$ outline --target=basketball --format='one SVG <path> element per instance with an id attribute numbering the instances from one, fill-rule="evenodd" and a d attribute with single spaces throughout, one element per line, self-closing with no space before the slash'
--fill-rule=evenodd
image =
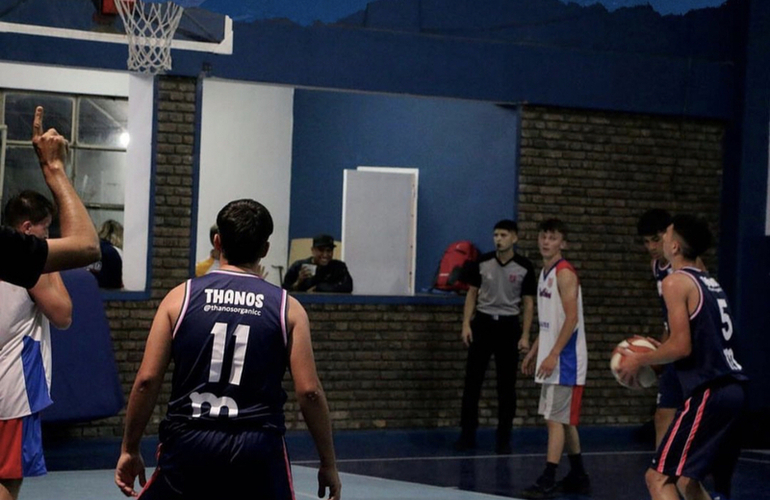
<path id="1" fill-rule="evenodd" d="M 610 363 L 610 368 L 616 380 L 622 385 L 631 389 L 639 389 L 648 388 L 654 385 L 657 377 L 656 374 L 651 366 L 644 366 L 639 369 L 638 375 L 636 381 L 638 385 L 626 385 L 619 377 L 617 371 L 623 360 L 623 355 L 617 350 L 621 348 L 626 348 L 634 352 L 647 352 L 656 350 L 655 345 L 643 338 L 639 337 L 635 337 L 621 341 L 617 346 L 613 352 Z"/>

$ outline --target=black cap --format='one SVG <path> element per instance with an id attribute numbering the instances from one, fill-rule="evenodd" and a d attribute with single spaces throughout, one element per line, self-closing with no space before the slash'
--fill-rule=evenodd
<path id="1" fill-rule="evenodd" d="M 336 247 L 334 238 L 330 235 L 326 234 L 318 234 L 313 239 L 313 247 L 318 248 L 334 248 Z"/>

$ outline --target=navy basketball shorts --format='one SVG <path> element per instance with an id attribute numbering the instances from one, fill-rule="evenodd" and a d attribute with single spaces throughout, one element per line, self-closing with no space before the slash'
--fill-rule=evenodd
<path id="1" fill-rule="evenodd" d="M 283 436 L 276 432 L 252 431 L 229 431 L 202 429 L 168 429 L 172 424 L 161 431 L 158 455 L 158 466 L 139 496 L 140 500 L 209 500 L 213 498 L 256 498 L 268 500 L 293 500 L 294 496 L 289 459 Z"/>
<path id="2" fill-rule="evenodd" d="M 662 440 L 651 465 L 653 470 L 670 477 L 685 477 L 701 481 L 707 475 L 711 473 L 722 449 L 731 439 L 735 439 L 736 425 L 744 404 L 744 389 L 741 383 L 732 380 L 728 380 L 696 390 L 677 412 L 671 425 Z"/>
<path id="3" fill-rule="evenodd" d="M 659 388 L 657 396 L 657 407 L 667 409 L 676 409 L 681 407 L 684 400 L 683 392 L 673 364 L 673 362 L 664 366 L 663 371 L 659 378 Z"/>

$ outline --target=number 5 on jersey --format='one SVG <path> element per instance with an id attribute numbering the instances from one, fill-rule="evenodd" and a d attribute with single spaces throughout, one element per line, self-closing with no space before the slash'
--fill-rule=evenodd
<path id="1" fill-rule="evenodd" d="M 727 300 L 719 298 L 717 301 L 720 312 L 722 324 L 722 333 L 725 340 L 729 341 L 733 334 L 733 325 L 728 309 Z M 736 361 L 732 348 L 725 348 L 723 353 L 728 364 L 732 369 L 737 371 L 742 370 L 742 366 Z"/>

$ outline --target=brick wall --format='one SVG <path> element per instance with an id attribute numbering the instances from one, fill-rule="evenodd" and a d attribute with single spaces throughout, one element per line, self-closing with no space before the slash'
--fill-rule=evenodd
<path id="1" fill-rule="evenodd" d="M 611 347 L 630 333 L 658 335 L 661 321 L 647 258 L 635 236 L 635 219 L 646 209 L 657 205 L 675 211 L 693 211 L 706 215 L 716 228 L 720 192 L 722 127 L 718 124 L 658 117 L 525 107 L 522 114 L 521 185 L 519 196 L 521 250 L 539 266 L 536 244 L 536 224 L 547 217 L 561 216 L 571 227 L 569 259 L 576 265 L 583 287 L 590 360 L 582 423 L 587 424 L 619 424 L 647 422 L 654 407 L 654 390 L 633 393 L 618 386 L 606 368 Z M 462 305 L 419 305 L 307 304 L 319 372 L 330 402 L 335 429 L 458 426 L 465 353 L 459 339 Z M 127 397 L 133 381 L 156 307 L 167 291 L 187 277 L 189 266 L 195 102 L 195 80 L 161 77 L 158 108 L 158 136 L 153 237 L 152 300 L 137 302 L 108 302 L 107 307 L 121 379 Z M 86 424 L 51 427 L 48 433 L 82 436 L 121 436 L 124 412 L 118 416 Z M 519 407 L 516 425 L 540 425 L 536 414 L 539 388 L 528 378 L 518 381 Z M 490 369 L 482 394 L 480 424 L 494 426 L 496 410 L 494 376 Z M 287 425 L 291 428 L 303 427 L 288 379 Z M 147 432 L 154 433 L 165 409 L 162 405 L 154 414 Z M 167 382 L 160 399 L 164 403 L 170 391 Z M 712 253 L 705 261 L 712 269 L 716 261 Z"/>
<path id="2" fill-rule="evenodd" d="M 658 335 L 663 328 L 648 258 L 636 236 L 636 219 L 648 208 L 661 207 L 676 213 L 696 213 L 705 217 L 715 232 L 718 227 L 719 200 L 722 163 L 721 146 L 723 127 L 715 123 L 649 116 L 526 107 L 522 114 L 519 209 L 522 251 L 535 260 L 537 256 L 537 224 L 546 218 L 557 217 L 565 221 L 570 229 L 569 247 L 564 254 L 576 267 L 581 279 L 590 364 L 584 403 L 583 422 L 601 424 L 634 423 L 646 420 L 654 409 L 655 391 L 632 392 L 619 387 L 607 368 L 610 353 L 615 344 L 631 334 Z M 716 259 L 713 250 L 703 260 L 715 272 Z"/>
<path id="3" fill-rule="evenodd" d="M 191 238 L 193 153 L 195 140 L 196 80 L 185 78 L 161 77 L 158 83 L 156 169 L 154 181 L 154 215 L 152 235 L 151 301 L 109 301 L 105 307 L 111 330 L 120 379 L 127 399 L 142 358 L 145 341 L 158 305 L 167 292 L 188 277 Z M 122 436 L 124 415 L 124 410 L 117 416 L 84 424 L 70 425 L 47 425 L 46 436 L 50 438 L 59 435 L 93 437 Z M 147 430 L 154 434 L 166 408 L 162 407 L 155 410 Z M 171 387 L 166 383 L 161 395 L 162 401 L 166 401 Z"/>

